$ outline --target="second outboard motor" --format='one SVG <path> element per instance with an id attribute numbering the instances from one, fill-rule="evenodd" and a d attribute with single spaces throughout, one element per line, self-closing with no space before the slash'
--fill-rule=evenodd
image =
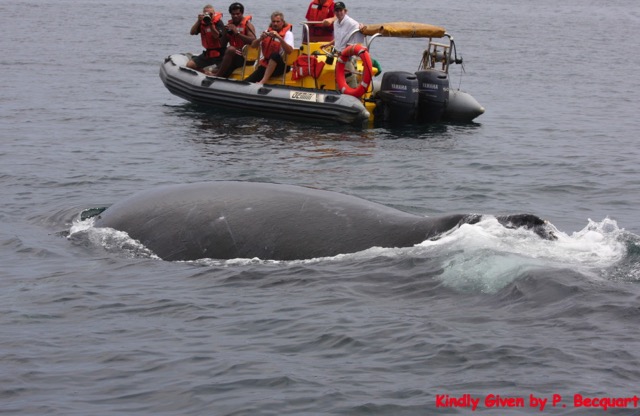
<path id="1" fill-rule="evenodd" d="M 380 89 L 376 95 L 376 108 L 374 114 L 375 120 L 393 124 L 403 124 L 414 120 L 418 99 L 418 83 L 416 75 L 409 72 L 393 71 L 384 73 Z"/>
<path id="2" fill-rule="evenodd" d="M 436 70 L 429 69 L 416 72 L 419 86 L 419 94 L 417 118 L 418 122 L 437 122 L 441 120 L 446 109 L 449 97 L 449 79 L 447 73 Z"/>

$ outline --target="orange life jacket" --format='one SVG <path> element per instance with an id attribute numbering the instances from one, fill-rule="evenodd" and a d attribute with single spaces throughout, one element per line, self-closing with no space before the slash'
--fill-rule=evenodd
<path id="1" fill-rule="evenodd" d="M 238 30 L 237 32 L 230 33 L 227 38 L 230 46 L 234 46 L 237 50 L 241 50 L 246 43 L 242 41 L 242 40 L 238 34 L 242 34 L 246 35 L 247 25 L 248 22 L 251 21 L 252 17 L 251 15 L 247 15 L 243 17 L 241 22 L 236 26 Z M 233 24 L 233 20 L 229 20 L 227 24 Z"/>
<path id="2" fill-rule="evenodd" d="M 223 34 L 221 33 L 219 38 L 215 39 L 212 32 L 216 25 L 222 18 L 222 13 L 216 12 L 213 17 L 210 25 L 205 25 L 203 21 L 200 26 L 200 32 L 202 45 L 205 49 L 206 47 L 207 57 L 212 58 L 218 57 L 221 55 L 221 51 L 222 47 L 221 38 Z"/>
<path id="3" fill-rule="evenodd" d="M 268 65 L 269 58 L 274 52 L 279 53 L 281 47 L 281 43 L 279 39 L 275 39 L 271 37 L 268 37 L 261 41 L 261 47 L 263 59 L 261 59 L 260 64 L 265 67 L 269 66 Z M 284 39 L 287 32 L 291 30 L 292 26 L 291 24 L 287 24 L 277 33 Z"/>
<path id="4" fill-rule="evenodd" d="M 306 21 L 321 21 L 327 18 L 334 17 L 334 4 L 333 0 L 328 0 L 322 5 L 320 5 L 318 0 L 313 0 L 309 6 L 306 16 Z M 310 39 L 311 42 L 328 41 L 333 40 L 333 25 L 329 26 L 324 26 L 317 24 L 309 24 Z"/>

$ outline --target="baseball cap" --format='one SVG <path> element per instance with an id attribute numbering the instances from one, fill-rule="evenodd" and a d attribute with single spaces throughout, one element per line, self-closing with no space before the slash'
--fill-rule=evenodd
<path id="1" fill-rule="evenodd" d="M 334 3 L 334 10 L 345 9 L 346 9 L 345 3 L 341 1 Z"/>

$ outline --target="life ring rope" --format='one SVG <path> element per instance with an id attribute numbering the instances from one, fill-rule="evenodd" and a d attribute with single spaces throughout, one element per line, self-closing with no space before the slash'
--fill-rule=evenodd
<path id="1" fill-rule="evenodd" d="M 373 71 L 372 62 L 367 48 L 359 43 L 355 45 L 351 45 L 344 49 L 337 61 L 335 70 L 336 72 L 336 83 L 338 88 L 342 93 L 354 96 L 358 98 L 365 94 L 370 86 L 373 75 Z M 353 56 L 357 56 L 363 61 L 363 71 L 362 80 L 358 86 L 354 88 L 351 87 L 347 84 L 345 74 L 345 63 Z"/>

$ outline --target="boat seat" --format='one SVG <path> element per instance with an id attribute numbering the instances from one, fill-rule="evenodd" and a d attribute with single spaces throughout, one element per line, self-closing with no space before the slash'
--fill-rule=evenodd
<path id="1" fill-rule="evenodd" d="M 249 43 L 242 48 L 242 54 L 244 61 L 242 68 L 241 77 L 240 79 L 245 79 L 245 73 L 247 65 L 251 65 L 252 62 L 254 67 L 259 64 L 260 52 L 260 48 L 253 48 Z M 280 79 L 281 83 L 284 85 L 286 81 L 286 74 L 290 72 L 291 68 L 297 59 L 300 53 L 300 49 L 294 49 L 291 54 L 286 54 L 284 58 L 285 63 L 286 67 Z"/>
<path id="2" fill-rule="evenodd" d="M 283 85 L 285 84 L 286 79 L 286 75 L 291 69 L 291 68 L 296 61 L 300 53 L 300 49 L 294 49 L 291 54 L 286 54 L 284 59 L 285 63 L 285 71 L 283 72 L 281 80 Z"/>
<path id="3" fill-rule="evenodd" d="M 255 48 L 248 44 L 243 46 L 242 51 L 242 55 L 244 59 L 244 63 L 243 63 L 241 75 L 241 79 L 245 79 L 245 71 L 248 63 L 252 63 L 255 67 L 255 62 L 259 61 L 260 52 L 260 48 Z"/>

